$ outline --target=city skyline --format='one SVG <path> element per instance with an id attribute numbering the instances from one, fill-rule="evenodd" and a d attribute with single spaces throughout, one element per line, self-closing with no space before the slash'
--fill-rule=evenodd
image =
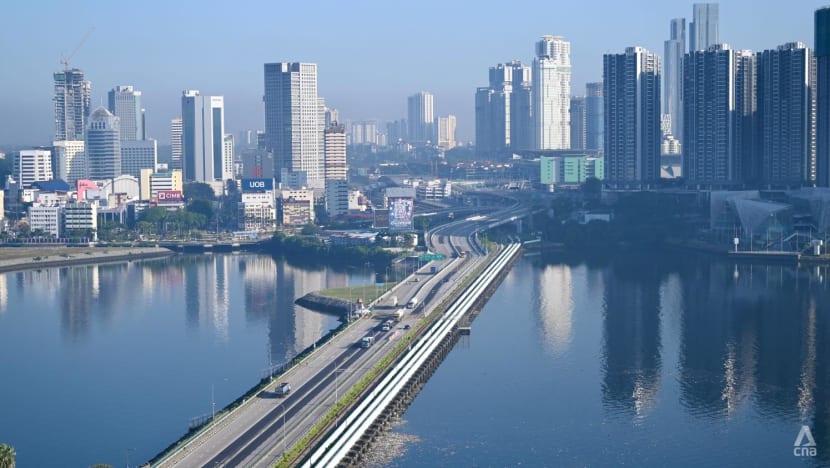
<path id="1" fill-rule="evenodd" d="M 251 25 L 273 14 L 298 18 L 309 7 L 300 5 L 262 6 L 262 15 L 247 14 L 255 9 L 236 8 L 226 20 L 240 33 L 212 40 L 174 27 L 178 10 L 186 7 L 164 5 L 169 14 L 145 20 L 171 24 L 170 34 L 140 40 L 134 54 L 120 54 L 102 38 L 111 35 L 127 39 L 142 31 L 118 27 L 118 21 L 109 21 L 111 13 L 88 7 L 74 8 L 55 3 L 55 15 L 40 19 L 41 8 L 15 4 L 15 16 L 21 19 L 0 33 L 2 40 L 10 43 L 23 35 L 22 25 L 45 21 L 44 27 L 72 25 L 78 30 L 63 35 L 65 43 L 50 37 L 34 37 L 24 50 L 8 50 L 4 62 L 18 71 L 0 93 L 0 108 L 6 110 L 0 132 L 1 144 L 44 144 L 54 131 L 51 74 L 62 69 L 58 59 L 73 50 L 89 27 L 96 27 L 70 64 L 81 69 L 93 84 L 92 108 L 104 103 L 108 90 L 127 81 L 143 91 L 143 106 L 148 109 L 147 137 L 169 144 L 169 120 L 177 115 L 178 94 L 189 85 L 227 98 L 229 133 L 263 127 L 261 64 L 285 59 L 316 63 L 320 66 L 320 95 L 346 119 L 392 121 L 407 115 L 403 99 L 418 89 L 428 89 L 436 95 L 436 115 L 458 115 L 458 141 L 467 142 L 474 138 L 474 88 L 483 85 L 480 72 L 493 64 L 516 59 L 528 63 L 533 56 L 532 43 L 544 34 L 561 35 L 573 44 L 572 92 L 584 89 L 585 83 L 600 80 L 603 53 L 635 45 L 662 52 L 668 21 L 679 16 L 692 20 L 692 2 L 676 2 L 649 5 L 643 2 L 600 6 L 614 22 L 603 23 L 603 36 L 584 25 L 597 23 L 590 2 L 578 10 L 568 9 L 568 20 L 557 23 L 541 18 L 547 15 L 528 15 L 515 34 L 490 38 L 484 34 L 476 36 L 482 52 L 467 53 L 455 19 L 469 10 L 453 4 L 445 19 L 416 12 L 413 21 L 424 15 L 439 33 L 425 41 L 404 38 L 403 43 L 385 44 L 384 37 L 397 33 L 398 23 L 384 20 L 387 9 L 362 5 L 349 7 L 364 12 L 347 24 L 340 24 L 345 4 L 321 12 L 319 29 L 288 24 L 287 29 L 271 33 Z M 748 11 L 741 2 L 719 2 L 720 40 L 737 49 L 766 50 L 784 43 L 800 41 L 812 45 L 812 12 L 824 3 L 812 2 L 765 16 L 763 5 Z M 369 78 L 353 65 L 358 57 L 321 44 L 320 29 L 337 34 L 375 60 L 383 56 L 382 65 Z M 178 41 L 192 45 L 219 41 L 191 56 L 157 54 L 158 44 Z M 505 21 L 503 15 L 476 12 L 482 30 Z M 639 21 L 634 12 L 647 7 L 650 21 Z M 532 9 L 538 2 L 519 2 L 513 10 Z M 152 2 L 136 14 L 137 23 L 152 10 Z M 216 65 L 229 71 L 222 73 L 207 73 Z M 208 12 L 190 12 L 204 17 Z M 429 73 L 440 68 L 446 73 Z"/>

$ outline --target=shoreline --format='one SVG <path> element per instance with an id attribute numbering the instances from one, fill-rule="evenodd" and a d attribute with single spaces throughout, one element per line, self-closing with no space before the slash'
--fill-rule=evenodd
<path id="1" fill-rule="evenodd" d="M 0 273 L 4 273 L 37 269 L 76 266 L 90 264 L 119 262 L 140 259 L 161 258 L 174 255 L 176 253 L 166 248 L 156 247 L 114 248 L 95 248 L 74 250 L 67 246 L 65 252 L 58 254 L 53 253 L 59 249 L 51 248 L 26 248 L 26 254 L 19 257 L 0 260 Z M 50 254 L 44 257 L 37 255 L 39 249 Z"/>

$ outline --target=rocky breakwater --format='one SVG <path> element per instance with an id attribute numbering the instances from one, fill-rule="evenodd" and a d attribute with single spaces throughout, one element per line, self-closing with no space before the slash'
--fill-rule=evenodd
<path id="1" fill-rule="evenodd" d="M 353 302 L 335 298 L 323 296 L 317 293 L 308 293 L 295 301 L 296 304 L 309 309 L 321 312 L 343 316 L 345 317 L 354 304 Z"/>

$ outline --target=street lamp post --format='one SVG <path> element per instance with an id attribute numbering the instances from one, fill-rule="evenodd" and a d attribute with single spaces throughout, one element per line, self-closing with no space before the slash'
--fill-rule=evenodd
<path id="1" fill-rule="evenodd" d="M 211 421 L 214 422 L 215 418 L 216 411 L 215 390 L 215 385 L 212 381 L 211 386 L 211 398 L 212 414 Z M 228 381 L 228 378 L 224 378 L 223 381 Z"/>

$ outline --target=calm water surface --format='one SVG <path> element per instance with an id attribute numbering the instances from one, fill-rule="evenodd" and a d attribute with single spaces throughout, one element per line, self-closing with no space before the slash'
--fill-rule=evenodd
<path id="1" fill-rule="evenodd" d="M 420 438 L 390 464 L 397 467 L 436 466 L 818 466 L 830 463 L 830 292 L 827 269 L 731 264 L 722 260 L 695 255 L 642 254 L 605 260 L 523 258 L 516 266 L 474 322 L 472 335 L 459 343 L 403 416 L 404 423 L 395 431 Z M 793 456 L 793 446 L 802 424 L 811 427 L 820 457 L 804 459 Z"/>
<path id="2" fill-rule="evenodd" d="M 261 255 L 199 255 L 119 264 L 84 266 L 0 274 L 0 368 L 3 374 L 0 390 L 0 442 L 14 445 L 19 467 L 86 467 L 99 462 L 119 466 L 146 461 L 186 432 L 190 418 L 211 414 L 214 400 L 218 410 L 258 382 L 261 371 L 270 365 L 287 361 L 340 323 L 333 317 L 309 311 L 293 304 L 295 298 L 313 290 L 372 282 L 369 275 L 349 275 L 326 269 L 307 270 Z"/>

